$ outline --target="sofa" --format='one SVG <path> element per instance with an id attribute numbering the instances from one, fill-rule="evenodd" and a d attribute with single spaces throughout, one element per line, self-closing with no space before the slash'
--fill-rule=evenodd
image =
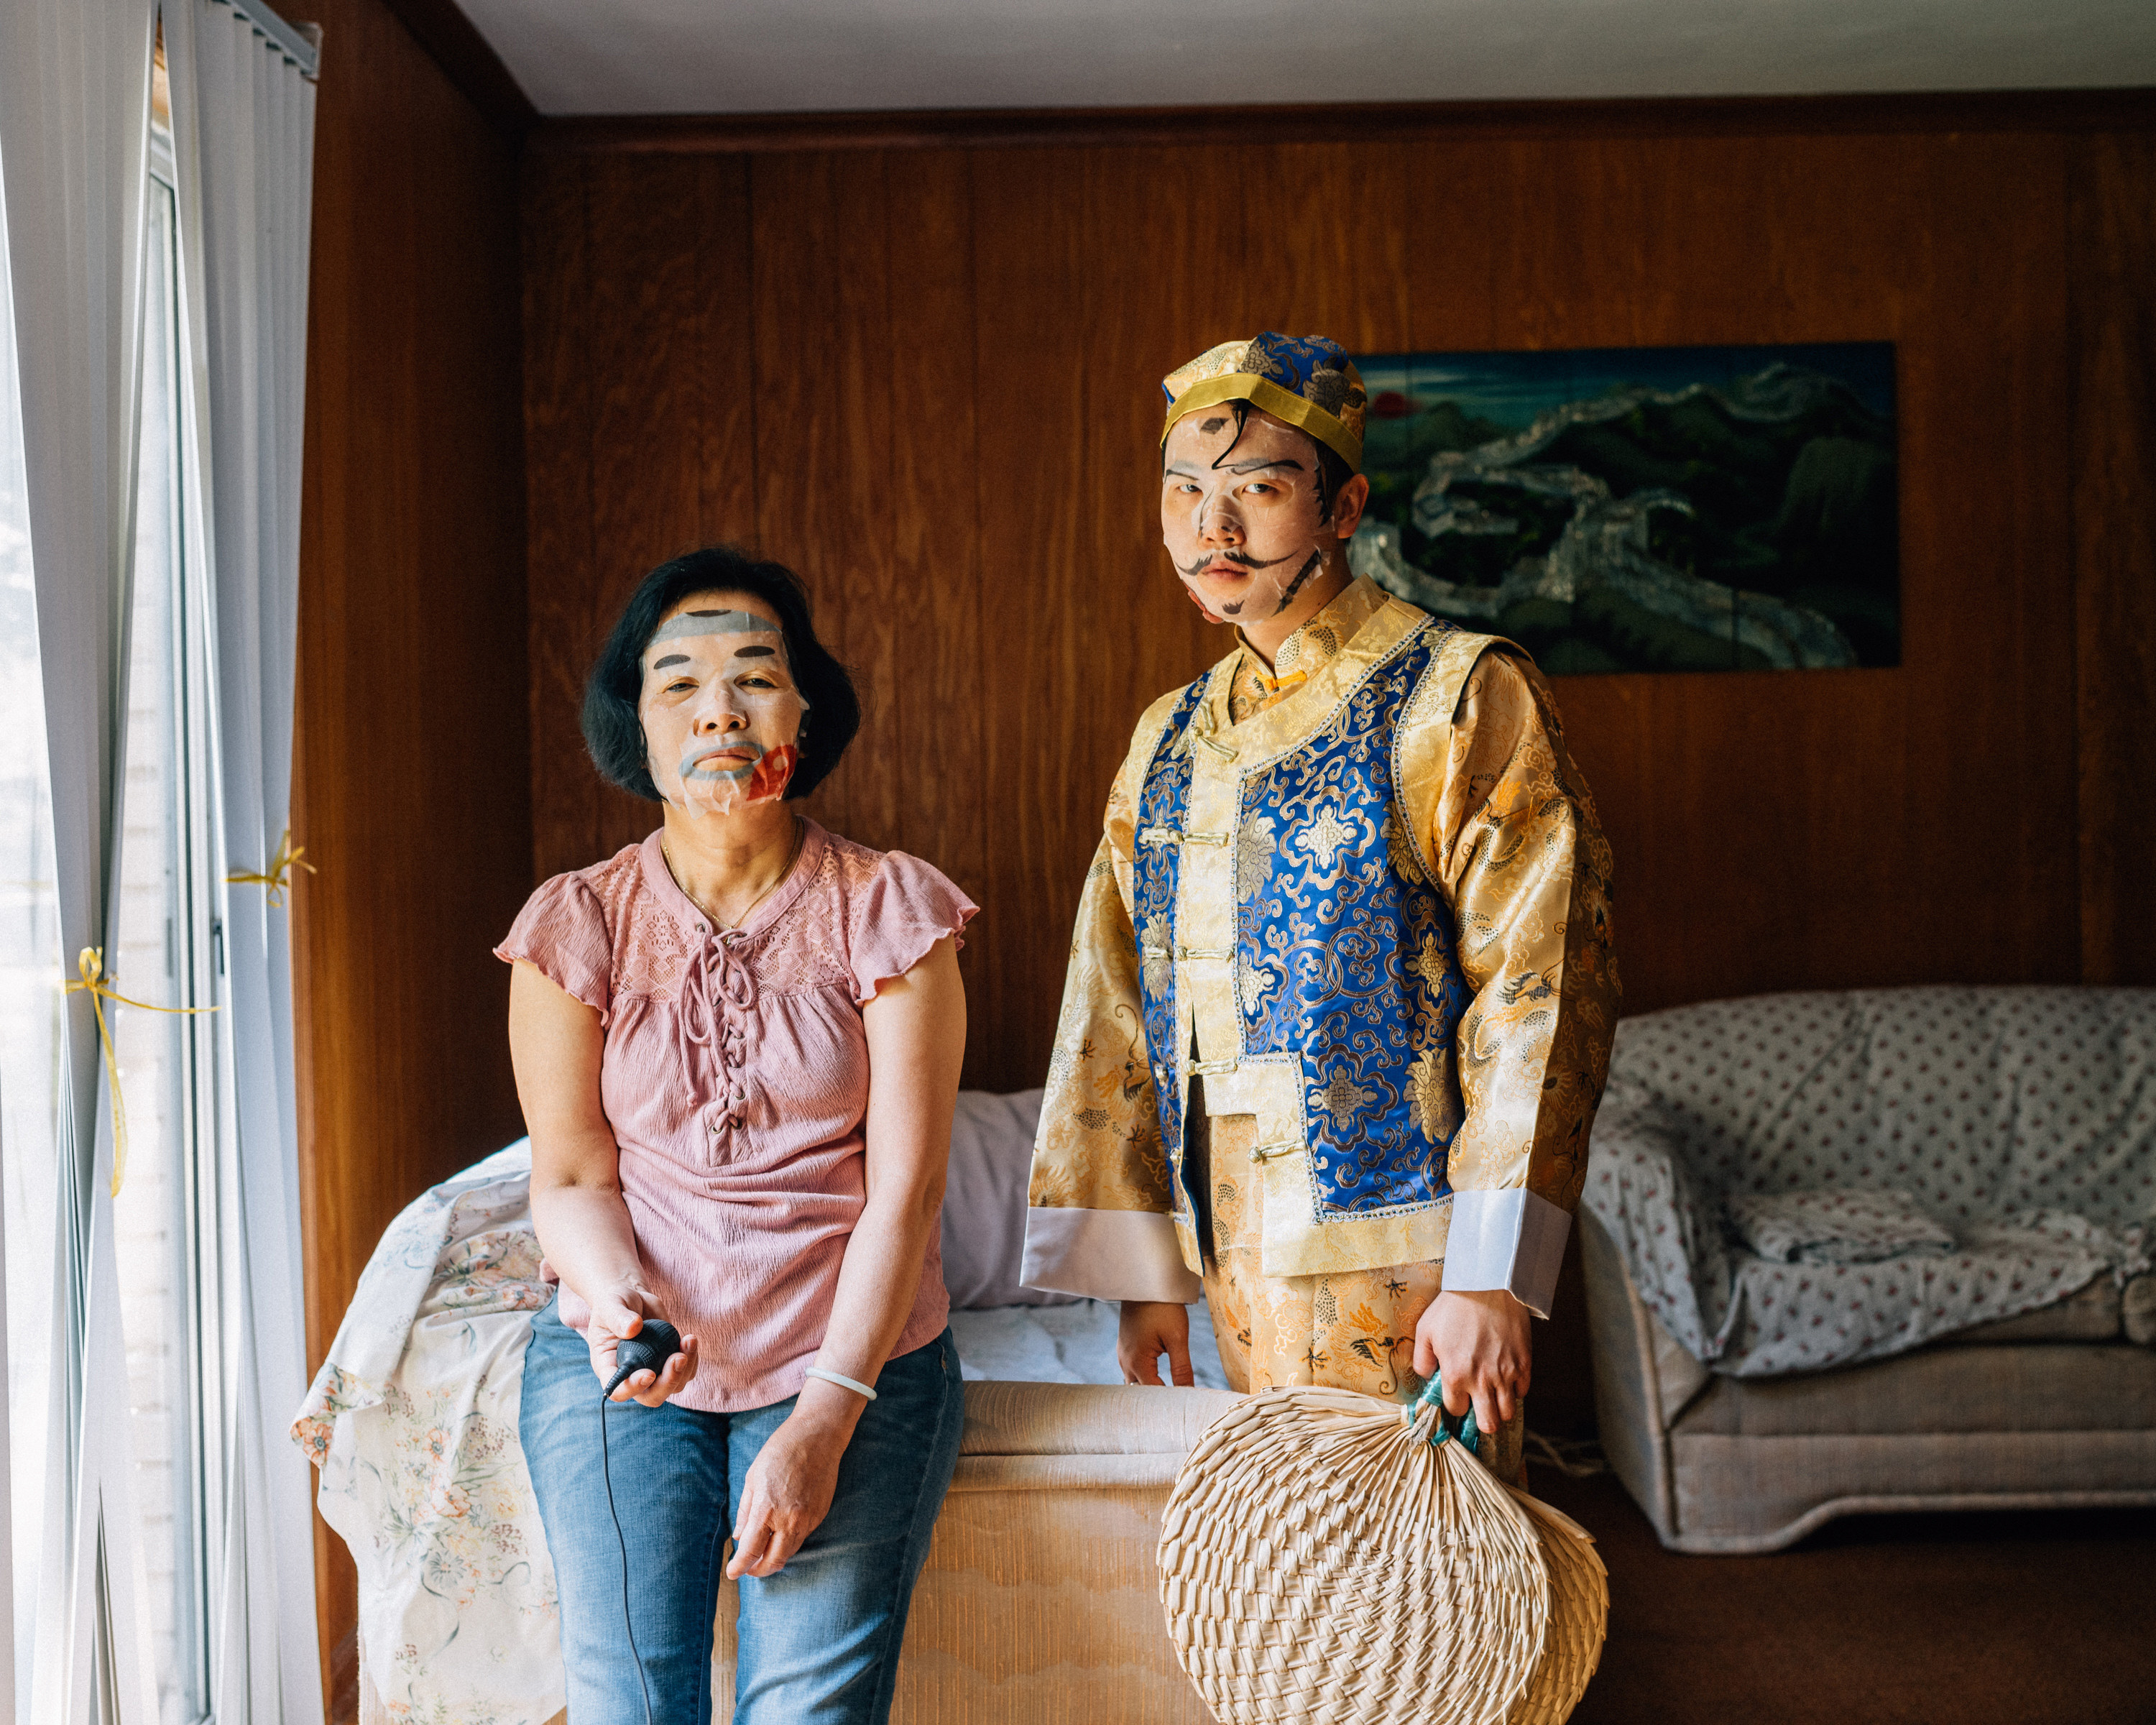
<path id="1" fill-rule="evenodd" d="M 1783 1548 L 1835 1517 L 1865 1512 L 2156 1504 L 2156 1279 L 2149 1276 L 2150 1218 L 2156 1214 L 2156 990 L 1947 988 L 1786 994 L 1691 1006 L 1628 1019 L 1620 1029 L 1579 1219 L 1601 1439 L 1613 1469 L 1671 1549 L 1753 1553 Z M 1761 1222 L 1852 1212 L 1871 1225 L 1769 1228 Z"/>

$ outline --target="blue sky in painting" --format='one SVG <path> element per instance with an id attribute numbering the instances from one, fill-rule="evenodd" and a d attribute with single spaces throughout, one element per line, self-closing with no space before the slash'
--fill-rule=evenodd
<path id="1" fill-rule="evenodd" d="M 1780 362 L 1842 380 L 1873 413 L 1891 418 L 1894 410 L 1894 347 L 1890 342 L 1577 350 L 1537 352 L 1383 354 L 1354 357 L 1370 396 L 1393 390 L 1424 404 L 1441 398 L 1456 403 L 1462 410 L 1514 429 L 1523 429 L 1541 413 L 1619 388 L 1642 385 L 1672 392 L 1697 383 L 1722 386 Z"/>

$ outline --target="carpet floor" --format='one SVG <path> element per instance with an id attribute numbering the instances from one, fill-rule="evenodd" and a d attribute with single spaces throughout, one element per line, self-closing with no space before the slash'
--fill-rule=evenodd
<path id="1" fill-rule="evenodd" d="M 1533 1471 L 1532 1489 L 1594 1534 L 1611 1578 L 1610 1631 L 1598 1672 L 1572 1720 L 1578 1725 L 2156 1725 L 2156 1511 L 2104 1511 L 1853 1517 L 1834 1522 L 1789 1551 L 1759 1557 L 1693 1557 L 1664 1551 L 1647 1521 L 1610 1476 L 1571 1481 L 1544 1467 Z"/>

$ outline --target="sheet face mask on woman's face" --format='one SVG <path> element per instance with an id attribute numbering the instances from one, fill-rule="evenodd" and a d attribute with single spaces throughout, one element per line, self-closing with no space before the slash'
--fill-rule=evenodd
<path id="1" fill-rule="evenodd" d="M 746 805 L 783 798 L 798 760 L 798 738 L 807 704 L 794 685 L 779 624 L 769 618 L 739 610 L 716 608 L 682 612 L 660 625 L 645 651 L 644 689 L 639 701 L 651 778 L 666 803 L 685 814 L 723 815 Z"/>

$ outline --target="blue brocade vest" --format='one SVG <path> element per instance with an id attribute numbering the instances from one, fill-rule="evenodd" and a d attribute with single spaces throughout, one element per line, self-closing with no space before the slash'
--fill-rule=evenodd
<path id="1" fill-rule="evenodd" d="M 1240 1055 L 1255 1063 L 1298 1062 L 1302 1139 L 1260 1145 L 1260 1156 L 1307 1153 L 1314 1224 L 1378 1218 L 1430 1207 L 1448 1195 L 1447 1149 L 1462 1115 L 1452 1048 L 1470 992 L 1457 961 L 1450 906 L 1430 881 L 1395 804 L 1396 728 L 1451 626 L 1431 621 L 1404 635 L 1298 745 L 1237 773 L 1235 825 L 1227 835 L 1188 833 L 1194 747 L 1210 746 L 1200 731 L 1209 678 L 1191 684 L 1174 707 L 1142 779 L 1134 864 L 1134 922 L 1140 933 L 1144 1026 L 1163 1138 L 1188 1215 L 1192 1213 L 1184 1156 L 1186 1104 L 1189 1048 L 1188 961 L 1230 958 Z M 1147 944 L 1147 932 L 1174 928 L 1186 846 L 1231 845 L 1235 944 L 1232 954 Z"/>

